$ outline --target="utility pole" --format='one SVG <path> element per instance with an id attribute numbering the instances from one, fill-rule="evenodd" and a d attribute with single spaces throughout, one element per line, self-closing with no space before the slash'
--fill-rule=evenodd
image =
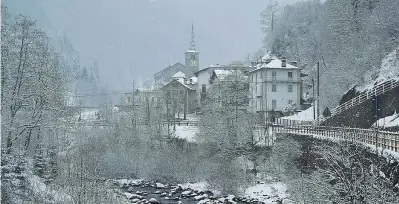
<path id="1" fill-rule="evenodd" d="M 316 108 L 315 104 L 316 100 L 315 95 L 315 82 L 313 78 L 312 79 L 312 83 L 313 93 L 312 91 L 313 97 L 313 119 L 315 122 L 316 118 Z"/>
<path id="2" fill-rule="evenodd" d="M 376 93 L 375 92 L 375 97 L 374 95 L 375 101 L 375 112 L 376 122 L 377 120 L 376 125 L 376 130 L 375 139 L 376 151 L 378 157 L 378 136 L 379 128 L 378 119 L 379 121 L 378 114 L 378 97 Z"/>
<path id="3" fill-rule="evenodd" d="M 320 66 L 320 62 L 318 60 L 317 65 L 317 125 L 320 125 L 318 124 L 319 122 L 320 105 L 319 107 L 320 104 L 320 68 L 319 70 Z"/>
<path id="4" fill-rule="evenodd" d="M 132 104 L 134 108 L 135 102 L 135 80 L 133 80 L 132 89 L 133 87 L 132 92 Z"/>

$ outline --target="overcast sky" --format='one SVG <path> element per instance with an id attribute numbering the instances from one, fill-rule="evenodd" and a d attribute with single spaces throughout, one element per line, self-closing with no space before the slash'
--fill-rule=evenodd
<path id="1" fill-rule="evenodd" d="M 236 60 L 241 60 L 261 47 L 260 13 L 267 4 L 268 0 L 3 0 L 13 14 L 22 13 L 38 20 L 43 28 L 52 36 L 66 32 L 80 55 L 82 65 L 90 65 L 96 59 L 101 66 L 100 73 L 103 83 L 110 88 L 122 91 L 130 90 L 133 79 L 137 80 L 152 77 L 153 74 L 169 65 L 178 62 L 184 63 L 184 52 L 188 49 L 191 30 L 191 23 L 194 22 L 195 35 L 197 48 L 200 52 L 200 69 L 212 64 L 226 64 Z M 292 3 L 299 0 L 280 0 L 280 4 Z"/>

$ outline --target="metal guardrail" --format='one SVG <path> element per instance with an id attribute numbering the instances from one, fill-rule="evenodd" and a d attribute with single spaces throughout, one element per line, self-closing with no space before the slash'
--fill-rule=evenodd
<path id="1" fill-rule="evenodd" d="M 399 132 L 391 132 L 368 129 L 352 128 L 340 127 L 318 126 L 313 126 L 305 125 L 301 126 L 297 125 L 293 126 L 278 125 L 274 124 L 271 126 L 275 132 L 280 133 L 288 133 L 301 134 L 318 135 L 327 138 L 331 139 L 344 140 L 356 142 L 364 144 L 372 145 L 380 148 L 387 149 L 397 152 L 399 152 Z"/>
<path id="2" fill-rule="evenodd" d="M 366 92 L 364 92 L 357 96 L 351 99 L 331 110 L 331 116 L 329 117 L 332 117 L 343 112 L 344 111 L 352 107 L 360 104 L 370 99 L 374 96 L 377 96 L 393 89 L 397 87 L 399 87 L 399 81 L 397 81 L 393 79 L 390 80 L 376 86 L 372 89 Z M 327 119 L 329 119 L 322 116 L 321 116 L 317 119 L 319 122 L 319 124 Z"/>

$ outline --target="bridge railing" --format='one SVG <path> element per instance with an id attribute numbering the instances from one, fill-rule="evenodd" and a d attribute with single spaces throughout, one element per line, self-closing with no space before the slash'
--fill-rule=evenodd
<path id="1" fill-rule="evenodd" d="M 339 140 L 344 140 L 356 142 L 375 146 L 378 148 L 382 148 L 391 150 L 399 153 L 399 132 L 391 132 L 368 129 L 352 128 L 340 127 L 319 126 L 301 125 L 281 125 L 273 124 L 272 127 L 274 132 L 279 133 L 289 133 L 310 135 L 314 135 L 320 137 L 325 137 L 326 139 Z"/>

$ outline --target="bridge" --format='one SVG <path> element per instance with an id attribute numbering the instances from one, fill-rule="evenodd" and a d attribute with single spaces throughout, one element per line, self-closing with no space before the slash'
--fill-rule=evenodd
<path id="1" fill-rule="evenodd" d="M 356 142 L 362 144 L 390 150 L 395 152 L 399 152 L 399 132 L 380 131 L 376 129 L 362 129 L 358 128 L 338 127 L 321 126 L 299 125 L 284 125 L 274 124 L 270 126 L 273 133 L 285 133 L 305 135 L 310 135 L 316 138 L 325 139 L 336 141 L 349 141 Z"/>
<path id="2" fill-rule="evenodd" d="M 399 152 L 399 132 L 395 132 L 381 131 L 377 129 L 367 129 L 343 127 L 319 126 L 315 124 L 320 124 L 330 118 L 344 112 L 345 111 L 366 101 L 399 87 L 399 81 L 391 79 L 372 88 L 351 99 L 331 110 L 331 116 L 327 118 L 321 116 L 312 122 L 307 121 L 283 120 L 285 121 L 277 120 L 278 123 L 272 124 L 269 126 L 263 124 L 264 129 L 270 127 L 274 133 L 287 133 L 309 135 L 316 137 L 338 141 L 341 140 L 351 141 L 367 145 L 375 146 L 377 148 L 389 149 L 395 152 Z"/>

